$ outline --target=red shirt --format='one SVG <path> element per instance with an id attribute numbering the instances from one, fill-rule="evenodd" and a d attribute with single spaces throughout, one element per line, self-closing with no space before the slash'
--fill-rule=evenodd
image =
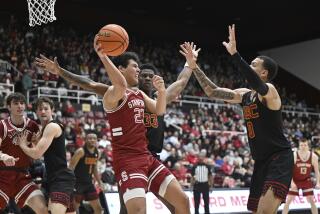
<path id="1" fill-rule="evenodd" d="M 24 122 L 23 126 L 19 127 L 16 127 L 16 126 L 12 124 L 10 117 L 8 118 L 0 121 L 0 137 L 2 140 L 1 147 L 0 145 L 0 150 L 4 153 L 19 159 L 16 163 L 14 167 L 21 168 L 27 168 L 30 166 L 31 162 L 31 158 L 25 154 L 16 141 L 17 141 L 17 137 L 18 135 L 24 133 L 22 132 L 27 132 L 29 133 L 28 137 L 28 141 L 31 141 L 32 135 L 38 132 L 39 131 L 39 127 L 38 126 L 35 122 L 28 118 L 24 118 Z M 0 160 L 0 167 L 6 167 L 4 163 Z"/>
<path id="2" fill-rule="evenodd" d="M 294 182 L 298 181 L 298 182 L 310 180 L 311 179 L 312 165 L 312 154 L 310 151 L 309 154 L 310 154 L 308 159 L 305 161 L 303 161 L 300 157 L 298 152 L 296 152 L 297 156 L 296 162 L 294 166 L 293 175 L 293 180 Z"/>
<path id="3" fill-rule="evenodd" d="M 111 146 L 112 144 L 114 164 L 115 164 L 119 161 L 131 159 L 141 155 L 150 154 L 147 148 L 146 129 L 144 123 L 144 113 L 145 105 L 144 101 L 143 96 L 140 90 L 136 91 L 126 89 L 125 97 L 117 108 L 113 110 L 106 110 L 107 114 L 107 118 L 109 122 L 112 135 Z"/>

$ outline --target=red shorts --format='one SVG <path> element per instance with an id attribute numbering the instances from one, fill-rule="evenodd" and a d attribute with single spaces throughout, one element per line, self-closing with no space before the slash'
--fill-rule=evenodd
<path id="1" fill-rule="evenodd" d="M 4 209 L 8 203 L 10 199 L 14 199 L 16 204 L 21 208 L 23 207 L 26 201 L 31 193 L 36 190 L 39 190 L 38 186 L 33 182 L 29 173 L 20 171 L 10 170 L 0 170 L 0 209 Z"/>
<path id="2" fill-rule="evenodd" d="M 128 190 L 139 188 L 143 188 L 145 192 L 149 191 L 157 194 L 164 195 L 166 188 L 169 183 L 174 177 L 168 169 L 155 158 L 151 155 L 143 155 L 142 157 L 126 158 L 126 160 L 120 161 L 115 161 L 113 165 L 116 179 L 120 188 L 121 196 Z M 166 182 L 164 185 L 164 181 Z"/>
<path id="3" fill-rule="evenodd" d="M 308 196 L 313 195 L 313 188 L 314 186 L 311 180 L 312 179 L 309 179 L 305 181 L 294 181 L 295 185 L 296 183 L 297 189 L 292 189 L 291 187 L 288 194 L 290 195 L 294 195 L 299 196 L 299 189 L 301 189 L 303 193 L 303 196 Z"/>

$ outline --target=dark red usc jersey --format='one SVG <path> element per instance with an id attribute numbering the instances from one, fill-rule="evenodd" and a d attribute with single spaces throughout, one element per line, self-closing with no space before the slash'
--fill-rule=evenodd
<path id="1" fill-rule="evenodd" d="M 39 128 L 36 122 L 28 118 L 24 117 L 24 123 L 22 127 L 17 127 L 14 125 L 9 116 L 9 118 L 0 121 L 0 137 L 2 140 L 1 147 L 0 145 L 0 150 L 4 153 L 19 159 L 14 167 L 19 168 L 27 168 L 30 166 L 31 162 L 31 158 L 25 154 L 18 144 L 17 143 L 17 136 L 18 136 L 24 132 L 28 132 L 29 133 L 28 137 L 28 141 L 31 141 L 32 135 L 37 133 L 39 130 Z M 0 167 L 5 167 L 4 163 L 0 160 Z"/>
<path id="2" fill-rule="evenodd" d="M 293 177 L 293 181 L 296 182 L 307 181 L 311 179 L 312 165 L 312 154 L 310 151 L 310 155 L 307 161 L 303 161 L 300 157 L 298 152 L 296 152 L 297 156 L 296 162 L 294 166 Z"/>
<path id="3" fill-rule="evenodd" d="M 107 118 L 110 124 L 111 129 L 112 133 L 112 141 L 113 155 L 114 161 L 126 159 L 132 157 L 136 157 L 136 155 L 140 155 L 149 154 L 147 147 L 146 128 L 144 124 L 144 115 L 145 105 L 143 96 L 140 90 L 134 91 L 127 88 L 125 95 L 125 97 L 117 108 L 113 110 L 107 110 Z"/>

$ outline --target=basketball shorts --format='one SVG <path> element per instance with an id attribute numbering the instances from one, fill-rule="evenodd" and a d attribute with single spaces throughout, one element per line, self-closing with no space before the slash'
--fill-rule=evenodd
<path id="1" fill-rule="evenodd" d="M 73 193 L 74 192 L 75 178 L 71 178 L 67 180 L 58 180 L 48 181 L 47 187 L 47 191 L 51 202 L 55 203 L 59 203 L 67 207 L 67 212 L 73 212 L 75 211 Z"/>
<path id="2" fill-rule="evenodd" d="M 114 164 L 114 169 L 117 182 L 120 189 L 120 193 L 123 197 L 125 203 L 130 199 L 137 197 L 145 197 L 145 192 L 149 191 L 159 195 L 163 197 L 169 184 L 174 177 L 169 170 L 154 157 L 150 154 L 148 155 L 144 155 L 141 157 L 128 158 L 124 161 L 119 161 Z"/>
<path id="3" fill-rule="evenodd" d="M 257 160 L 255 161 L 253 173 L 251 181 L 250 192 L 247 206 L 248 210 L 253 211 L 257 211 L 257 209 L 260 197 L 262 196 L 271 188 L 275 196 L 281 200 L 283 204 L 284 203 L 290 187 L 292 177 L 294 162 L 293 153 L 291 149 L 287 149 L 276 153 L 272 155 L 268 158 L 264 160 Z"/>
<path id="4" fill-rule="evenodd" d="M 78 204 L 79 203 L 83 200 L 90 201 L 95 200 L 99 198 L 99 196 L 95 187 L 91 181 L 90 183 L 84 182 L 76 182 L 75 189 L 75 195 L 74 193 L 75 200 Z"/>
<path id="5" fill-rule="evenodd" d="M 292 195 L 299 196 L 299 189 L 301 189 L 303 194 L 303 196 L 308 196 L 313 195 L 313 188 L 314 186 L 310 178 L 308 180 L 302 181 L 294 181 L 294 183 L 295 183 L 297 187 L 296 189 L 290 188 L 289 193 L 287 194 Z"/>
<path id="6" fill-rule="evenodd" d="M 5 208 L 8 203 L 9 203 L 9 199 L 14 199 L 15 203 L 21 208 L 23 207 L 29 198 L 29 197 L 33 192 L 33 195 L 38 195 L 36 194 L 42 195 L 38 187 L 32 180 L 31 176 L 27 171 L 7 170 L 0 170 L 0 210 Z"/>

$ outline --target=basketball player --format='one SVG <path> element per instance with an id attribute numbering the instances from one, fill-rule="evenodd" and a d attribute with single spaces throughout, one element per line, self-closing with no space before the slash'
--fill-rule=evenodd
<path id="1" fill-rule="evenodd" d="M 52 61 L 41 54 L 41 58 L 36 58 L 36 62 L 37 66 L 54 74 L 58 75 L 73 84 L 81 87 L 87 90 L 95 93 L 101 96 L 103 96 L 109 86 L 104 84 L 95 82 L 87 78 L 82 76 L 76 75 L 60 67 L 56 59 Z M 144 117 L 144 121 L 147 128 L 148 150 L 158 159 L 157 153 L 161 152 L 163 147 L 164 124 L 163 115 L 157 116 L 156 114 L 145 112 Z M 176 81 L 170 85 L 166 90 L 166 99 L 167 103 L 170 103 L 176 99 L 185 87 L 189 80 L 192 73 L 191 69 L 187 65 L 180 73 Z M 151 81 L 154 75 L 158 73 L 156 68 L 151 64 L 142 65 L 141 70 L 139 74 L 139 88 L 144 92 L 150 97 L 154 97 L 155 96 Z M 174 214 L 174 207 L 161 197 L 160 195 L 156 194 L 156 195 L 167 207 Z M 121 207 L 120 213 L 123 214 L 127 213 L 123 202 L 122 197 L 120 197 Z M 197 59 L 198 54 L 201 49 L 196 49 L 196 45 L 192 45 L 193 53 Z"/>
<path id="2" fill-rule="evenodd" d="M 175 207 L 175 214 L 190 213 L 189 202 L 188 198 L 177 181 L 167 168 L 164 167 L 155 157 L 151 155 L 147 148 L 147 139 L 145 134 L 144 117 L 144 110 L 161 115 L 165 114 L 166 108 L 166 91 L 162 77 L 155 75 L 152 80 L 154 88 L 157 90 L 157 99 L 156 101 L 147 96 L 144 92 L 134 88 L 138 83 L 138 75 L 140 70 L 138 64 L 139 60 L 136 54 L 124 54 L 115 58 L 114 63 L 105 55 L 96 43 L 100 36 L 96 36 L 95 41 L 95 49 L 102 62 L 113 85 L 108 88 L 103 98 L 103 104 L 106 111 L 112 132 L 113 160 L 113 166 L 115 173 L 116 179 L 120 187 L 120 191 L 123 197 L 128 213 L 146 213 L 146 190 L 158 194 L 163 197 Z"/>
<path id="3" fill-rule="evenodd" d="M 244 117 L 246 124 L 249 144 L 254 161 L 255 159 L 254 170 L 251 182 L 249 199 L 247 205 L 248 209 L 254 212 L 261 213 L 275 213 L 281 202 L 285 202 L 286 197 L 292 177 L 293 163 L 293 154 L 289 143 L 283 133 L 283 128 L 281 108 L 281 99 L 275 87 L 269 82 L 276 76 L 277 70 L 277 65 L 271 58 L 264 56 L 256 57 L 249 66 L 241 57 L 237 51 L 236 47 L 235 32 L 235 26 L 229 26 L 229 42 L 223 42 L 233 61 L 239 67 L 239 71 L 246 79 L 252 89 L 242 88 L 233 90 L 216 86 L 203 72 L 196 64 L 193 58 L 190 44 L 185 44 L 181 46 L 181 52 L 187 59 L 189 65 L 196 77 L 203 90 L 209 98 L 223 100 L 227 102 L 242 104 Z"/>
<path id="4" fill-rule="evenodd" d="M 94 185 L 92 181 L 92 174 L 97 182 L 98 182 L 99 186 L 103 189 L 103 184 L 98 173 L 97 168 L 97 162 L 99 158 L 99 153 L 97 149 L 97 135 L 93 132 L 89 132 L 86 136 L 86 140 L 85 145 L 81 148 L 77 149 L 71 159 L 69 166 L 70 169 L 74 170 L 76 178 L 76 182 L 75 187 L 76 190 L 75 195 L 76 209 L 78 209 L 82 200 L 90 201 L 89 202 L 93 209 L 95 214 L 99 214 L 103 213 L 101 205 L 99 201 L 99 196 Z"/>
<path id="5" fill-rule="evenodd" d="M 75 213 L 73 205 L 71 202 L 71 195 L 74 189 L 75 179 L 74 173 L 67 167 L 65 141 L 65 137 L 63 125 L 54 120 L 52 114 L 53 114 L 54 106 L 53 101 L 46 97 L 40 97 L 35 104 L 37 117 L 39 118 L 42 126 L 42 132 L 35 146 L 31 148 L 28 145 L 25 133 L 20 136 L 20 147 L 27 155 L 35 159 L 37 159 L 43 156 L 46 167 L 49 199 L 49 209 L 52 214 L 62 214 L 68 212 Z"/>
<path id="6" fill-rule="evenodd" d="M 26 105 L 26 101 L 24 95 L 17 93 L 11 93 L 6 100 L 7 107 L 10 113 L 10 117 L 0 121 L 0 189 L 0 213 L 4 210 L 10 199 L 14 200 L 17 205 L 21 208 L 25 205 L 28 205 L 36 214 L 48 213 L 44 196 L 37 186 L 32 180 L 31 176 L 28 172 L 28 169 L 31 165 L 31 160 L 21 149 L 18 145 L 18 137 L 22 132 L 26 133 L 29 142 L 34 134 L 35 135 L 39 130 L 38 126 L 35 122 L 24 116 L 24 113 Z"/>
<path id="7" fill-rule="evenodd" d="M 287 214 L 289 209 L 290 204 L 293 200 L 295 196 L 299 196 L 299 189 L 301 189 L 308 202 L 309 202 L 311 206 L 311 210 L 312 214 L 317 214 L 318 212 L 314 199 L 313 188 L 313 184 L 311 178 L 311 173 L 314 169 L 316 180 L 316 184 L 315 188 L 320 189 L 320 180 L 318 164 L 318 157 L 315 153 L 311 152 L 308 143 L 308 139 L 302 139 L 299 143 L 299 147 L 297 152 L 294 152 L 294 160 L 295 166 L 294 164 L 293 178 L 291 183 L 291 187 L 289 191 L 286 203 L 282 212 L 283 214 Z"/>

